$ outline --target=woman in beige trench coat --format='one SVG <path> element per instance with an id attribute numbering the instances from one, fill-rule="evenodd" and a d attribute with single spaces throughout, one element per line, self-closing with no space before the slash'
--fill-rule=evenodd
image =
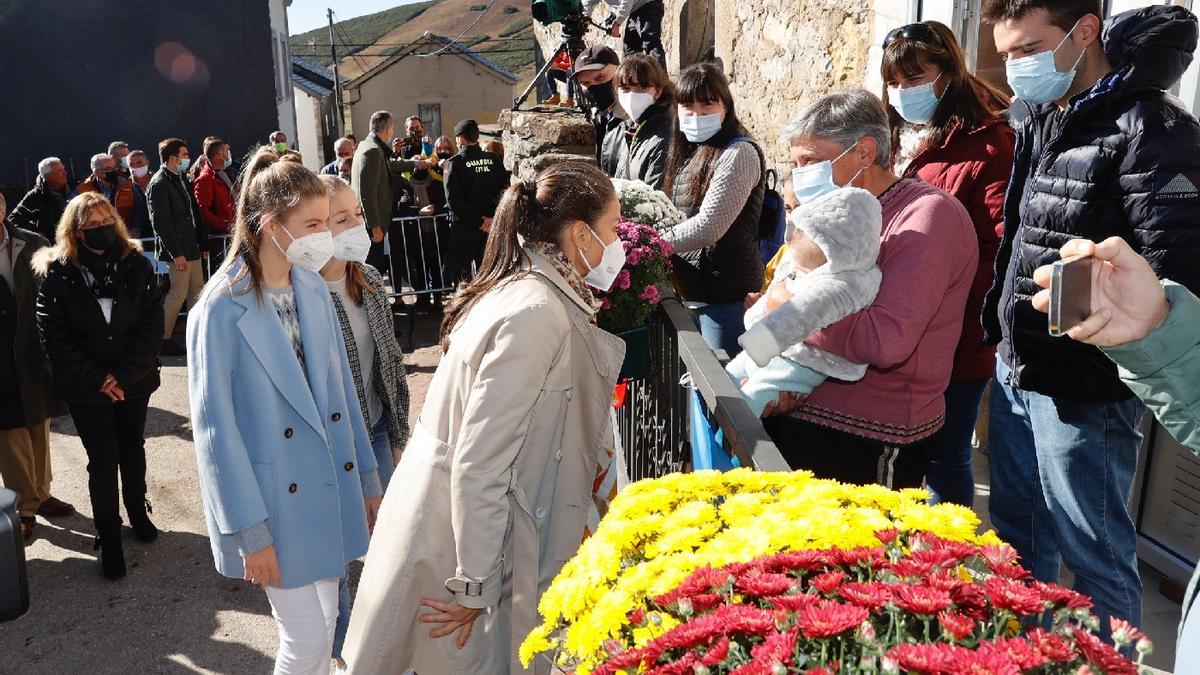
<path id="1" fill-rule="evenodd" d="M 495 675 L 524 672 L 515 654 L 525 635 L 537 625 L 537 600 L 581 542 L 598 463 L 611 439 L 610 410 L 612 393 L 624 353 L 623 341 L 593 325 L 598 304 L 587 285 L 608 289 L 624 264 L 624 251 L 615 231 L 620 212 L 611 182 L 594 167 L 577 161 L 549 166 L 533 180 L 516 184 L 505 192 L 491 227 L 484 261 L 476 280 L 456 296 L 447 310 L 442 336 L 445 353 L 383 504 L 368 553 L 343 656 L 351 673 L 402 673 L 411 668 L 421 675 Z M 549 672 L 545 661 L 535 671 Z"/>

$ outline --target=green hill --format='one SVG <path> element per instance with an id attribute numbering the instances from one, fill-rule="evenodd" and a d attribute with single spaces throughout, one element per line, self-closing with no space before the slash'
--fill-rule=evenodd
<path id="1" fill-rule="evenodd" d="M 430 0 L 404 5 L 365 16 L 338 22 L 336 28 L 341 75 L 353 79 L 428 32 L 448 38 L 457 37 L 486 4 L 480 4 L 480 0 Z M 532 20 L 528 0 L 495 0 L 492 7 L 460 42 L 505 68 L 518 73 L 531 67 L 534 61 Z M 320 28 L 290 37 L 292 52 L 326 66 L 331 65 L 328 28 Z"/>
<path id="2" fill-rule="evenodd" d="M 428 1 L 402 5 L 376 13 L 337 22 L 337 42 L 339 46 L 339 55 L 343 57 L 366 49 L 396 27 L 413 19 L 431 7 L 437 4 L 439 0 L 426 0 Z M 324 27 L 289 37 L 289 42 L 293 53 L 319 63 L 327 67 L 331 65 L 328 27 Z M 351 46 L 347 48 L 341 47 L 343 42 Z"/>

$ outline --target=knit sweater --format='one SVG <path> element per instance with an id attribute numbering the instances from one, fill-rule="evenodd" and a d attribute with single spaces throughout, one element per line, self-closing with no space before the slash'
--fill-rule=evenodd
<path id="1" fill-rule="evenodd" d="M 927 438 L 943 426 L 945 410 L 944 394 L 950 379 L 955 351 L 962 331 L 962 318 L 979 256 L 973 223 L 961 203 L 941 190 L 919 181 L 905 179 L 882 196 L 883 228 L 878 264 L 884 279 L 872 306 L 812 335 L 806 342 L 811 346 L 869 366 L 863 379 L 853 383 L 828 380 L 814 391 L 797 415 L 802 420 L 875 440 L 904 446 Z"/>

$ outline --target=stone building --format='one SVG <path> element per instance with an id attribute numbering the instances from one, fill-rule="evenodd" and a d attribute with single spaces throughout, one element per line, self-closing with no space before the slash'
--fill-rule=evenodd
<path id="1" fill-rule="evenodd" d="M 427 32 L 423 37 L 347 84 L 347 102 L 350 106 L 353 130 L 361 138 L 369 133 L 369 118 L 374 111 L 388 110 L 398 117 L 402 132 L 403 118 L 415 114 L 421 117 L 426 134 L 432 138 L 452 134 L 454 125 L 462 119 L 474 119 L 481 124 L 495 123 L 501 110 L 511 106 L 513 86 L 518 77 L 473 50 Z"/>
<path id="2" fill-rule="evenodd" d="M 970 65 L 982 76 L 1003 86 L 1005 68 L 995 51 L 990 28 L 979 21 L 982 0 L 665 0 L 664 40 L 670 72 L 702 60 L 715 60 L 732 80 L 738 114 L 754 136 L 761 141 L 778 169 L 786 169 L 788 152 L 778 133 L 790 116 L 818 97 L 834 89 L 861 86 L 878 93 L 883 89 L 879 73 L 882 41 L 889 31 L 912 21 L 936 19 L 952 27 L 963 45 Z M 1178 93 L 1194 110 L 1198 110 L 1197 67 L 1194 63 Z M 1106 15 L 1161 2 L 1142 0 L 1104 0 Z M 538 26 L 538 36 L 544 52 L 552 51 L 561 41 L 559 28 Z M 590 42 L 606 40 L 620 52 L 620 42 L 594 32 L 586 38 Z M 1193 0 L 1175 0 L 1173 4 L 1191 5 Z M 595 17 L 602 20 L 604 4 Z"/>

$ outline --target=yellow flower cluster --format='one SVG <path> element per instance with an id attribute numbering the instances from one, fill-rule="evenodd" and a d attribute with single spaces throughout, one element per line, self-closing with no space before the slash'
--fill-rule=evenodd
<path id="1" fill-rule="evenodd" d="M 670 591 L 702 565 L 720 566 L 785 551 L 879 546 L 875 533 L 881 530 L 926 531 L 947 539 L 981 544 L 1000 543 L 994 533 L 977 534 L 980 522 L 972 510 L 952 504 L 928 505 L 925 490 L 893 491 L 878 485 L 854 486 L 816 478 L 809 472 L 771 473 L 740 469 L 729 472 L 704 471 L 636 482 L 619 493 L 595 532 L 563 568 L 538 604 L 544 622 L 523 642 L 518 656 L 527 666 L 537 654 L 558 652 L 560 658 L 580 664 L 580 674 L 604 659 L 616 640 L 619 649 L 637 648 L 670 628 L 650 621 L 635 632 L 626 617 L 635 609 L 648 609 L 647 600 Z"/>

